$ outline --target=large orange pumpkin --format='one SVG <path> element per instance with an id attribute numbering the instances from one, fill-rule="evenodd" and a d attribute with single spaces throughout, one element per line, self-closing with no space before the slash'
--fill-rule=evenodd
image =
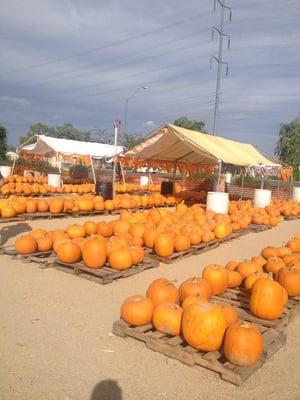
<path id="1" fill-rule="evenodd" d="M 11 203 L 12 206 L 15 210 L 17 214 L 22 214 L 26 212 L 26 207 L 25 203 L 24 203 L 20 201 L 16 200 Z"/>
<path id="2" fill-rule="evenodd" d="M 261 278 L 256 281 L 252 287 L 250 299 L 250 310 L 252 314 L 259 318 L 270 320 L 279 318 L 282 314 L 285 300 L 283 287 L 277 282 L 273 281 L 271 277 L 267 279 Z"/>
<path id="3" fill-rule="evenodd" d="M 26 213 L 36 213 L 37 211 L 37 202 L 34 200 L 28 200 L 26 203 Z"/>
<path id="4" fill-rule="evenodd" d="M 177 235 L 176 234 L 174 241 L 174 245 L 175 251 L 180 252 L 189 250 L 191 246 L 191 242 L 189 236 L 181 234 Z"/>
<path id="5" fill-rule="evenodd" d="M 172 255 L 174 251 L 174 240 L 171 234 L 163 233 L 157 236 L 154 241 L 154 250 L 156 254 L 163 257 L 167 257 Z"/>
<path id="6" fill-rule="evenodd" d="M 182 321 L 182 331 L 184 338 L 189 345 L 203 351 L 213 351 L 218 350 L 221 346 L 226 327 L 226 322 L 222 308 L 218 305 L 209 303 L 205 304 L 200 304 L 196 303 L 191 305 L 183 312 Z"/>
<path id="7" fill-rule="evenodd" d="M 113 229 L 111 224 L 105 221 L 100 221 L 97 226 L 97 233 L 101 234 L 104 237 L 111 237 L 113 234 Z"/>
<path id="8" fill-rule="evenodd" d="M 181 307 L 177 304 L 173 303 L 161 303 L 154 308 L 152 320 L 153 326 L 159 331 L 167 334 L 173 336 L 177 336 L 180 334 L 181 324 L 181 320 L 183 311 Z"/>
<path id="9" fill-rule="evenodd" d="M 129 269 L 133 264 L 133 257 L 131 252 L 129 248 L 124 248 L 119 250 L 111 251 L 109 255 L 109 263 L 111 267 L 118 270 L 122 270 Z"/>
<path id="10" fill-rule="evenodd" d="M 48 236 L 43 236 L 45 237 L 40 237 L 36 239 L 38 250 L 39 252 L 43 252 L 50 251 L 52 248 L 53 243 L 50 237 Z"/>
<path id="11" fill-rule="evenodd" d="M 130 246 L 130 250 L 132 257 L 133 261 L 133 265 L 136 265 L 140 263 L 143 263 L 144 259 L 144 251 L 142 247 L 140 246 Z"/>
<path id="12" fill-rule="evenodd" d="M 192 304 L 196 303 L 205 304 L 203 303 L 208 303 L 208 300 L 199 294 L 194 294 L 196 295 L 191 295 L 186 297 L 182 303 L 181 306 L 182 309 L 185 310 Z"/>
<path id="13" fill-rule="evenodd" d="M 288 294 L 288 296 L 300 296 L 300 269 L 297 267 L 292 265 L 288 267 L 284 267 L 280 269 L 279 270 L 276 275 L 276 279 L 286 290 Z"/>
<path id="14" fill-rule="evenodd" d="M 224 342 L 223 348 L 225 357 L 232 363 L 239 366 L 246 366 L 254 364 L 261 356 L 263 351 L 264 346 L 263 337 L 261 333 L 255 325 L 248 323 L 239 321 L 229 326 L 225 333 Z"/>
<path id="15" fill-rule="evenodd" d="M 147 248 L 153 248 L 154 246 L 154 242 L 157 236 L 158 236 L 158 232 L 154 229 L 148 229 L 150 230 L 146 230 L 143 236 L 144 243 Z"/>
<path id="16" fill-rule="evenodd" d="M 208 300 L 212 295 L 212 289 L 209 283 L 204 279 L 197 277 L 193 277 L 188 279 L 181 284 L 179 288 L 179 299 L 181 304 L 184 301 L 186 297 L 193 295 L 198 295 Z"/>
<path id="17" fill-rule="evenodd" d="M 67 237 L 61 237 L 61 238 L 54 240 L 53 241 L 53 249 L 56 254 L 58 253 L 58 250 L 61 244 L 66 243 L 70 243 L 71 241 L 72 240 Z"/>
<path id="18" fill-rule="evenodd" d="M 94 269 L 100 268 L 105 264 L 107 257 L 107 249 L 105 240 L 100 238 L 95 237 L 88 240 L 86 242 L 83 247 L 82 255 L 83 261 L 87 267 L 92 268 L 96 268 Z"/>
<path id="19" fill-rule="evenodd" d="M 121 307 L 121 316 L 124 321 L 131 325 L 137 326 L 149 324 L 151 322 L 153 313 L 154 307 L 151 300 L 144 296 L 139 295 L 135 295 L 127 298 L 123 303 Z"/>
<path id="20" fill-rule="evenodd" d="M 79 245 L 70 241 L 71 242 L 64 242 L 60 244 L 57 251 L 57 255 L 60 261 L 61 261 L 68 264 L 74 263 L 80 260 L 81 258 L 81 250 Z"/>
<path id="21" fill-rule="evenodd" d="M 38 201 L 37 206 L 38 212 L 43 213 L 48 212 L 49 208 L 49 204 L 48 204 L 47 200 L 41 199 L 39 200 Z"/>
<path id="22" fill-rule="evenodd" d="M 156 306 L 162 303 L 177 303 L 179 298 L 179 294 L 177 289 L 176 286 L 165 278 L 160 278 L 153 281 L 148 288 L 146 294 L 147 297 L 151 299 L 154 305 L 155 306 Z"/>
<path id="23" fill-rule="evenodd" d="M 54 214 L 58 214 L 63 212 L 64 208 L 64 199 L 62 198 L 54 198 L 49 201 L 49 211 Z"/>
<path id="24" fill-rule="evenodd" d="M 279 269 L 285 266 L 285 264 L 283 260 L 279 257 L 271 257 L 269 258 L 268 258 L 267 262 L 264 266 L 264 270 L 267 272 L 271 272 L 275 274 Z"/>
<path id="25" fill-rule="evenodd" d="M 288 240 L 287 247 L 290 248 L 293 253 L 300 253 L 300 239 L 293 239 L 289 241 Z"/>
<path id="26" fill-rule="evenodd" d="M 28 235 L 22 235 L 15 240 L 15 248 L 17 252 L 24 255 L 29 254 L 31 254 L 37 252 L 37 243 L 35 239 L 32 236 Z"/>
<path id="27" fill-rule="evenodd" d="M 80 211 L 84 211 L 88 212 L 93 210 L 94 209 L 94 205 L 93 200 L 86 198 L 82 199 L 81 198 L 78 202 L 79 209 Z"/>
<path id="28" fill-rule="evenodd" d="M 278 249 L 276 247 L 268 246 L 269 247 L 265 247 L 261 252 L 261 254 L 266 260 L 270 257 L 277 257 L 279 254 Z"/>
<path id="29" fill-rule="evenodd" d="M 228 286 L 229 276 L 229 270 L 222 266 L 221 265 L 211 264 L 212 265 L 208 265 L 203 269 L 202 276 L 209 284 L 211 286 L 213 295 L 218 295 L 223 293 Z"/>
<path id="30" fill-rule="evenodd" d="M 7 205 L 1 209 L 1 217 L 4 218 L 12 218 L 16 216 L 17 215 L 16 211 L 13 206 Z"/>

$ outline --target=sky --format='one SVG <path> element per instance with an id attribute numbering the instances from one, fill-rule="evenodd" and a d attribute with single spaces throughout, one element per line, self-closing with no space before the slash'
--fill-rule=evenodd
<path id="1" fill-rule="evenodd" d="M 23 0 L 1 0 L 0 29 L 1 60 L 0 67 L 0 123 L 8 129 L 8 143 L 18 145 L 20 135 L 25 134 L 32 123 L 41 122 L 53 127 L 68 122 L 79 128 L 92 130 L 101 128 L 112 134 L 114 119 L 120 119 L 124 130 L 125 103 L 128 98 L 127 130 L 145 135 L 161 125 L 182 116 L 205 121 L 206 131 L 212 132 L 217 69 L 217 64 L 213 61 L 210 69 L 211 56 L 218 56 L 218 34 L 212 41 L 212 27 L 219 27 L 221 10 L 218 4 L 214 13 L 213 0 L 108 0 L 26 0 L 26 7 Z M 228 76 L 223 72 L 217 130 L 218 135 L 231 139 L 254 144 L 268 154 L 272 154 L 277 141 L 280 124 L 288 122 L 300 115 L 300 26 L 300 0 L 226 0 L 226 5 L 232 8 L 232 21 L 229 23 L 229 13 L 225 12 L 224 32 L 230 36 L 230 49 L 224 39 L 223 60 L 229 67 Z"/>

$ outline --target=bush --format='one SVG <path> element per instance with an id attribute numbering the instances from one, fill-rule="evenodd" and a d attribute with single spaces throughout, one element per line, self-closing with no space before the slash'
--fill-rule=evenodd
<path id="1" fill-rule="evenodd" d="M 88 168 L 85 166 L 81 164 L 77 164 L 79 165 L 73 165 L 70 169 L 70 175 L 72 178 L 79 179 L 87 178 L 88 176 Z"/>

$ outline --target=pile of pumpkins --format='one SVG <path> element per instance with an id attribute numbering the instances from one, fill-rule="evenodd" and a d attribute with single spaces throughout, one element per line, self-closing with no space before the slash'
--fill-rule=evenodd
<path id="1" fill-rule="evenodd" d="M 274 207 L 280 212 L 280 215 L 285 216 L 300 216 L 300 202 L 295 201 L 291 199 L 287 200 L 273 200 L 272 205 Z"/>
<path id="2" fill-rule="evenodd" d="M 7 199 L 0 200 L 0 210 L 2 218 L 11 218 L 15 217 L 19 214 L 40 212 L 41 213 L 49 212 L 53 214 L 65 213 L 101 211 L 112 211 L 116 209 L 127 209 L 146 206 L 157 207 L 165 205 L 174 205 L 177 200 L 173 197 L 166 198 L 158 193 L 151 195 L 145 195 L 141 196 L 124 194 L 125 195 L 117 195 L 114 200 L 104 200 L 102 196 L 88 195 L 49 198 L 47 199 L 33 198 L 21 196 L 11 196 Z"/>
<path id="3" fill-rule="evenodd" d="M 62 187 L 54 187 L 45 183 L 33 183 L 23 182 L 16 181 L 18 182 L 9 182 L 4 185 L 0 190 L 1 194 L 6 196 L 16 194 L 22 194 L 27 196 L 34 195 L 42 195 L 61 194 L 65 193 L 66 194 L 73 193 L 80 194 L 95 193 L 95 185 L 86 183 L 87 184 L 67 185 L 67 184 Z M 26 181 L 28 178 L 19 177 Z"/>
<path id="4" fill-rule="evenodd" d="M 24 255 L 28 255 L 40 252 L 46 252 L 53 251 L 61 262 L 72 264 L 82 260 L 85 265 L 90 268 L 97 269 L 107 265 L 117 270 L 124 270 L 143 262 L 144 258 L 144 250 L 140 245 L 129 241 L 123 236 L 118 236 L 114 235 L 113 227 L 110 223 L 103 221 L 97 223 L 93 221 L 86 221 L 83 226 L 75 224 L 70 225 L 64 230 L 47 231 L 43 229 L 36 229 L 27 234 L 19 236 L 15 241 L 15 248 L 18 253 Z M 115 233 L 118 227 L 116 225 Z"/>
<path id="5" fill-rule="evenodd" d="M 177 288 L 175 283 L 163 278 L 157 279 L 150 284 L 145 295 L 137 295 L 126 298 L 121 307 L 121 318 L 127 323 L 133 326 L 152 324 L 156 330 L 171 336 L 181 335 L 189 345 L 201 351 L 222 351 L 225 357 L 232 363 L 239 366 L 253 365 L 261 356 L 264 348 L 264 341 L 258 325 L 245 321 L 239 320 L 237 312 L 232 306 L 216 296 L 220 295 L 228 288 L 243 287 L 245 295 L 249 297 L 249 310 L 255 317 L 266 320 L 274 320 L 280 317 L 288 300 L 288 296 L 300 296 L 300 234 L 287 243 L 284 247 L 268 247 L 263 249 L 260 255 L 242 262 L 231 261 L 225 266 L 212 264 L 203 268 L 202 277 L 194 277 L 185 281 Z"/>
<path id="6" fill-rule="evenodd" d="M 158 184 L 154 184 L 140 185 L 129 183 L 116 183 L 116 187 L 115 185 L 116 192 L 120 193 L 124 193 L 140 191 L 156 192 L 160 192 L 161 186 Z"/>

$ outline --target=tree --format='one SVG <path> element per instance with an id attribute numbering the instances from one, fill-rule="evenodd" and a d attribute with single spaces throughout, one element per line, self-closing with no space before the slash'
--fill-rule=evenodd
<path id="1" fill-rule="evenodd" d="M 108 134 L 104 129 L 100 128 L 95 128 L 92 133 L 91 141 L 94 142 L 107 144 L 111 144 L 110 145 L 114 144 L 114 137 L 112 134 Z"/>
<path id="2" fill-rule="evenodd" d="M 300 154 L 300 118 L 297 118 L 287 124 L 281 124 L 279 135 L 279 139 L 276 146 L 275 150 L 275 154 L 285 163 L 293 167 L 294 175 L 296 179 L 299 178 Z"/>
<path id="3" fill-rule="evenodd" d="M 7 142 L 6 144 L 7 136 L 7 131 L 5 127 L 1 125 L 0 126 L 0 160 L 2 161 L 6 161 L 7 159 L 6 155 L 7 149 Z"/>
<path id="4" fill-rule="evenodd" d="M 133 147 L 140 142 L 143 138 L 141 135 L 134 133 L 128 134 L 130 133 L 124 133 L 121 137 L 121 145 L 128 149 L 132 147 Z"/>
<path id="5" fill-rule="evenodd" d="M 29 130 L 26 135 L 22 136 L 21 135 L 19 139 L 21 145 L 23 143 L 35 135 L 47 135 L 49 132 L 49 127 L 46 125 L 42 123 L 35 123 L 29 127 Z"/>
<path id="6" fill-rule="evenodd" d="M 197 131 L 204 133 L 206 133 L 204 129 L 205 123 L 204 121 L 196 120 L 191 120 L 189 119 L 185 116 L 179 118 L 174 121 L 174 125 L 184 128 Z"/>

